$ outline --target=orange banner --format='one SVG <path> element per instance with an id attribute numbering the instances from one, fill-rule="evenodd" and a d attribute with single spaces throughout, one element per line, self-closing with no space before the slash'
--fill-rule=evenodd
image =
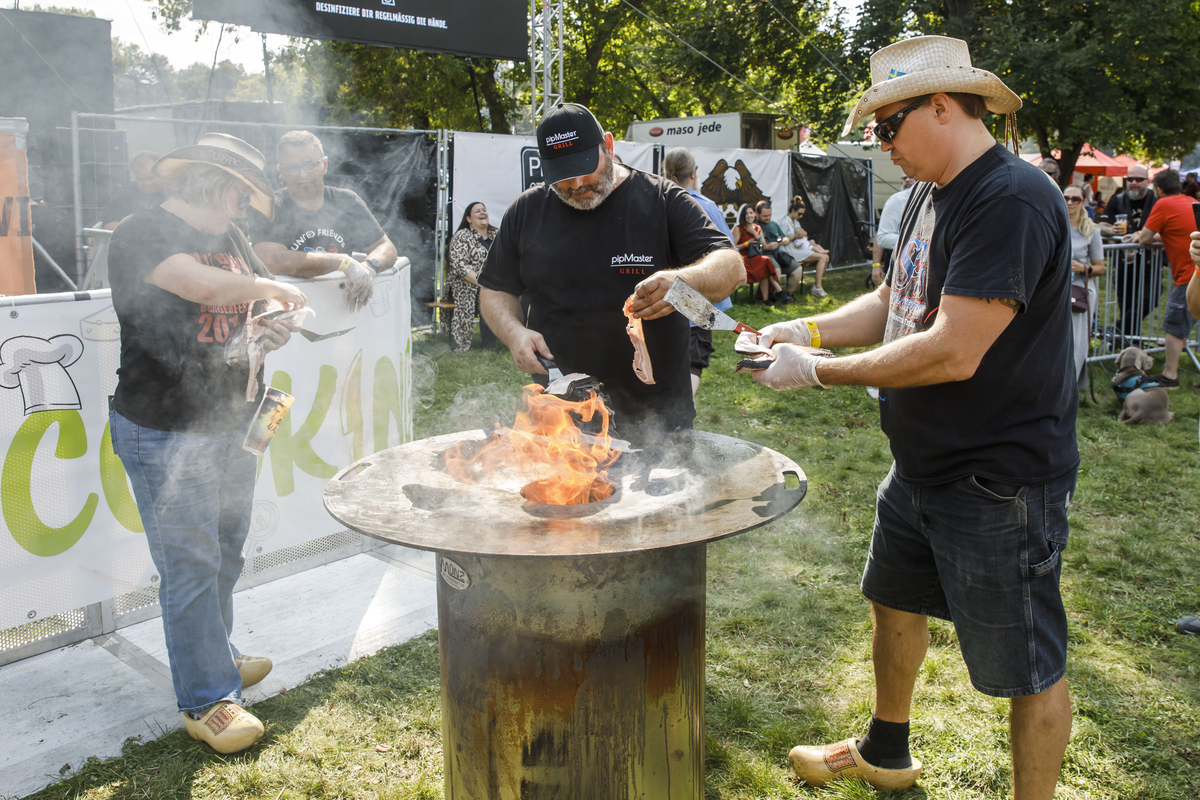
<path id="1" fill-rule="evenodd" d="M 0 119 L 0 295 L 10 296 L 35 293 L 32 233 L 28 179 L 28 168 L 25 140 L 29 124 L 22 118 Z"/>

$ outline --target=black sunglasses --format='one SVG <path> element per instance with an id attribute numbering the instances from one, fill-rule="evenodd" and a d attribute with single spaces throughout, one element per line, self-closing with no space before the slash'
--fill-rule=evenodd
<path id="1" fill-rule="evenodd" d="M 1141 177 L 1127 177 L 1124 179 L 1128 182 L 1139 183 L 1147 181 L 1147 178 Z"/>
<path id="2" fill-rule="evenodd" d="M 899 127 L 908 114 L 926 104 L 929 100 L 920 100 L 903 108 L 894 114 L 876 124 L 874 131 L 877 138 L 884 142 L 892 142 L 898 131 Z"/>

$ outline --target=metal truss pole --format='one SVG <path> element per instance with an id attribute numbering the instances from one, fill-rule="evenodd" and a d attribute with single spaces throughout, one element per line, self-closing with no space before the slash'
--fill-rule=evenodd
<path id="1" fill-rule="evenodd" d="M 531 118 L 531 124 L 535 127 L 545 112 L 563 100 L 563 32 L 564 0 L 531 0 L 530 13 Z"/>

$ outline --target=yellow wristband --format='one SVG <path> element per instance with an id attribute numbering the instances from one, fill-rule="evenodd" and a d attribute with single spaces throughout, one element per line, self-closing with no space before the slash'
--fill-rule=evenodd
<path id="1" fill-rule="evenodd" d="M 804 322 L 810 333 L 810 346 L 816 348 L 821 348 L 821 336 L 817 324 L 811 319 L 806 319 Z"/>
<path id="2" fill-rule="evenodd" d="M 874 262 L 872 266 L 874 267 L 878 267 L 882 266 L 882 263 L 880 262 Z"/>

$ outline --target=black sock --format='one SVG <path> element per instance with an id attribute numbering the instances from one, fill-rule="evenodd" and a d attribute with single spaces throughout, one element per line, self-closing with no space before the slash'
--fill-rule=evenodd
<path id="1" fill-rule="evenodd" d="M 874 766 L 886 769 L 902 769 L 911 767 L 912 762 L 908 745 L 910 723 L 896 723 L 884 721 L 873 716 L 867 733 L 857 744 L 858 749 L 864 760 Z"/>

